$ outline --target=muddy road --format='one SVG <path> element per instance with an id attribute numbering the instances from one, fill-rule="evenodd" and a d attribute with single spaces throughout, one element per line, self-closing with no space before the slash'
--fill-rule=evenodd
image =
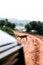
<path id="1" fill-rule="evenodd" d="M 24 54 L 25 64 L 28 65 L 43 65 L 43 37 L 35 35 L 28 34 L 26 33 L 18 32 L 14 31 L 14 33 L 19 44 L 24 44 L 23 50 Z M 16 37 L 19 35 L 19 36 L 23 35 L 27 35 L 27 40 L 26 38 L 22 38 L 22 40 L 20 37 Z"/>

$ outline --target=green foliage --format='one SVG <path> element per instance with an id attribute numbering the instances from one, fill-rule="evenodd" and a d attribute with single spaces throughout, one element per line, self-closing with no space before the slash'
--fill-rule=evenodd
<path id="1" fill-rule="evenodd" d="M 30 32 L 32 27 L 31 26 L 30 24 L 26 24 L 25 27 L 27 32 Z"/>
<path id="2" fill-rule="evenodd" d="M 25 27 L 27 32 L 31 32 L 32 33 L 31 31 L 34 30 L 34 31 L 37 31 L 38 34 L 43 34 L 43 23 L 39 21 L 31 21 L 31 22 L 25 25 Z M 33 33 L 34 33 L 34 32 Z"/>
<path id="3" fill-rule="evenodd" d="M 5 19 L 5 27 L 9 27 L 13 29 L 14 29 L 16 25 L 15 24 L 8 21 L 8 19 Z"/>
<path id="4" fill-rule="evenodd" d="M 0 20 L 0 29 L 10 34 L 14 33 L 11 31 L 14 30 L 14 29 L 16 25 L 15 24 L 8 21 L 8 19 L 4 19 L 6 20 Z"/>
<path id="5" fill-rule="evenodd" d="M 4 20 L 0 20 L 0 26 L 4 26 L 5 22 Z"/>
<path id="6" fill-rule="evenodd" d="M 9 27 L 1 27 L 0 29 L 10 34 L 12 33 L 12 29 Z"/>

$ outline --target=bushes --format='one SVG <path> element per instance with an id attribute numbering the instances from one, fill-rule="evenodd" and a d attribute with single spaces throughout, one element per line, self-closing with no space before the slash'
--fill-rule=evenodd
<path id="1" fill-rule="evenodd" d="M 31 26 L 30 24 L 26 24 L 25 27 L 27 32 L 30 32 L 32 27 Z"/>
<path id="2" fill-rule="evenodd" d="M 25 25 L 25 27 L 27 32 L 31 32 L 32 34 L 32 30 L 34 30 L 33 34 L 34 32 L 35 34 L 35 30 L 38 34 L 43 34 L 43 23 L 39 21 L 33 21 Z"/>
<path id="3" fill-rule="evenodd" d="M 8 21 L 8 19 L 4 19 L 6 20 L 0 20 L 0 29 L 12 35 L 13 32 L 12 33 L 12 29 L 13 31 L 14 29 L 16 25 L 15 24 Z"/>

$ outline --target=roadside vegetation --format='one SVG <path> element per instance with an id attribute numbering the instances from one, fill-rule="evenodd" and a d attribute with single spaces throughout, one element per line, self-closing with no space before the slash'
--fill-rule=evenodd
<path id="1" fill-rule="evenodd" d="M 31 21 L 31 22 L 26 24 L 25 27 L 26 28 L 26 32 L 33 34 L 36 34 L 43 35 L 43 22 L 37 21 Z"/>
<path id="2" fill-rule="evenodd" d="M 0 20 L 0 30 L 2 30 L 12 35 L 13 31 L 11 30 L 14 30 L 16 25 L 15 24 L 8 21 L 8 19 L 4 19 L 6 20 Z"/>
<path id="3" fill-rule="evenodd" d="M 38 34 L 43 35 L 43 22 L 39 21 L 31 21 L 31 22 L 26 24 L 25 27 L 27 33 L 36 34 Z M 20 30 L 16 30 L 15 27 L 16 27 L 15 23 L 11 23 L 8 19 L 3 19 L 5 20 L 0 20 L 0 30 L 2 30 L 12 35 L 13 35 L 12 32 L 13 34 L 13 30 L 18 31 Z M 21 31 L 23 32 L 22 29 Z"/>

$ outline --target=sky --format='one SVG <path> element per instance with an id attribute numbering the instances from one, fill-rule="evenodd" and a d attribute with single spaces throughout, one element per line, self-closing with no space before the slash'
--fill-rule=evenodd
<path id="1" fill-rule="evenodd" d="M 0 0 L 0 17 L 8 18 L 12 18 L 20 20 L 34 20 L 38 21 L 40 21 L 38 20 L 43 21 L 43 0 Z"/>

